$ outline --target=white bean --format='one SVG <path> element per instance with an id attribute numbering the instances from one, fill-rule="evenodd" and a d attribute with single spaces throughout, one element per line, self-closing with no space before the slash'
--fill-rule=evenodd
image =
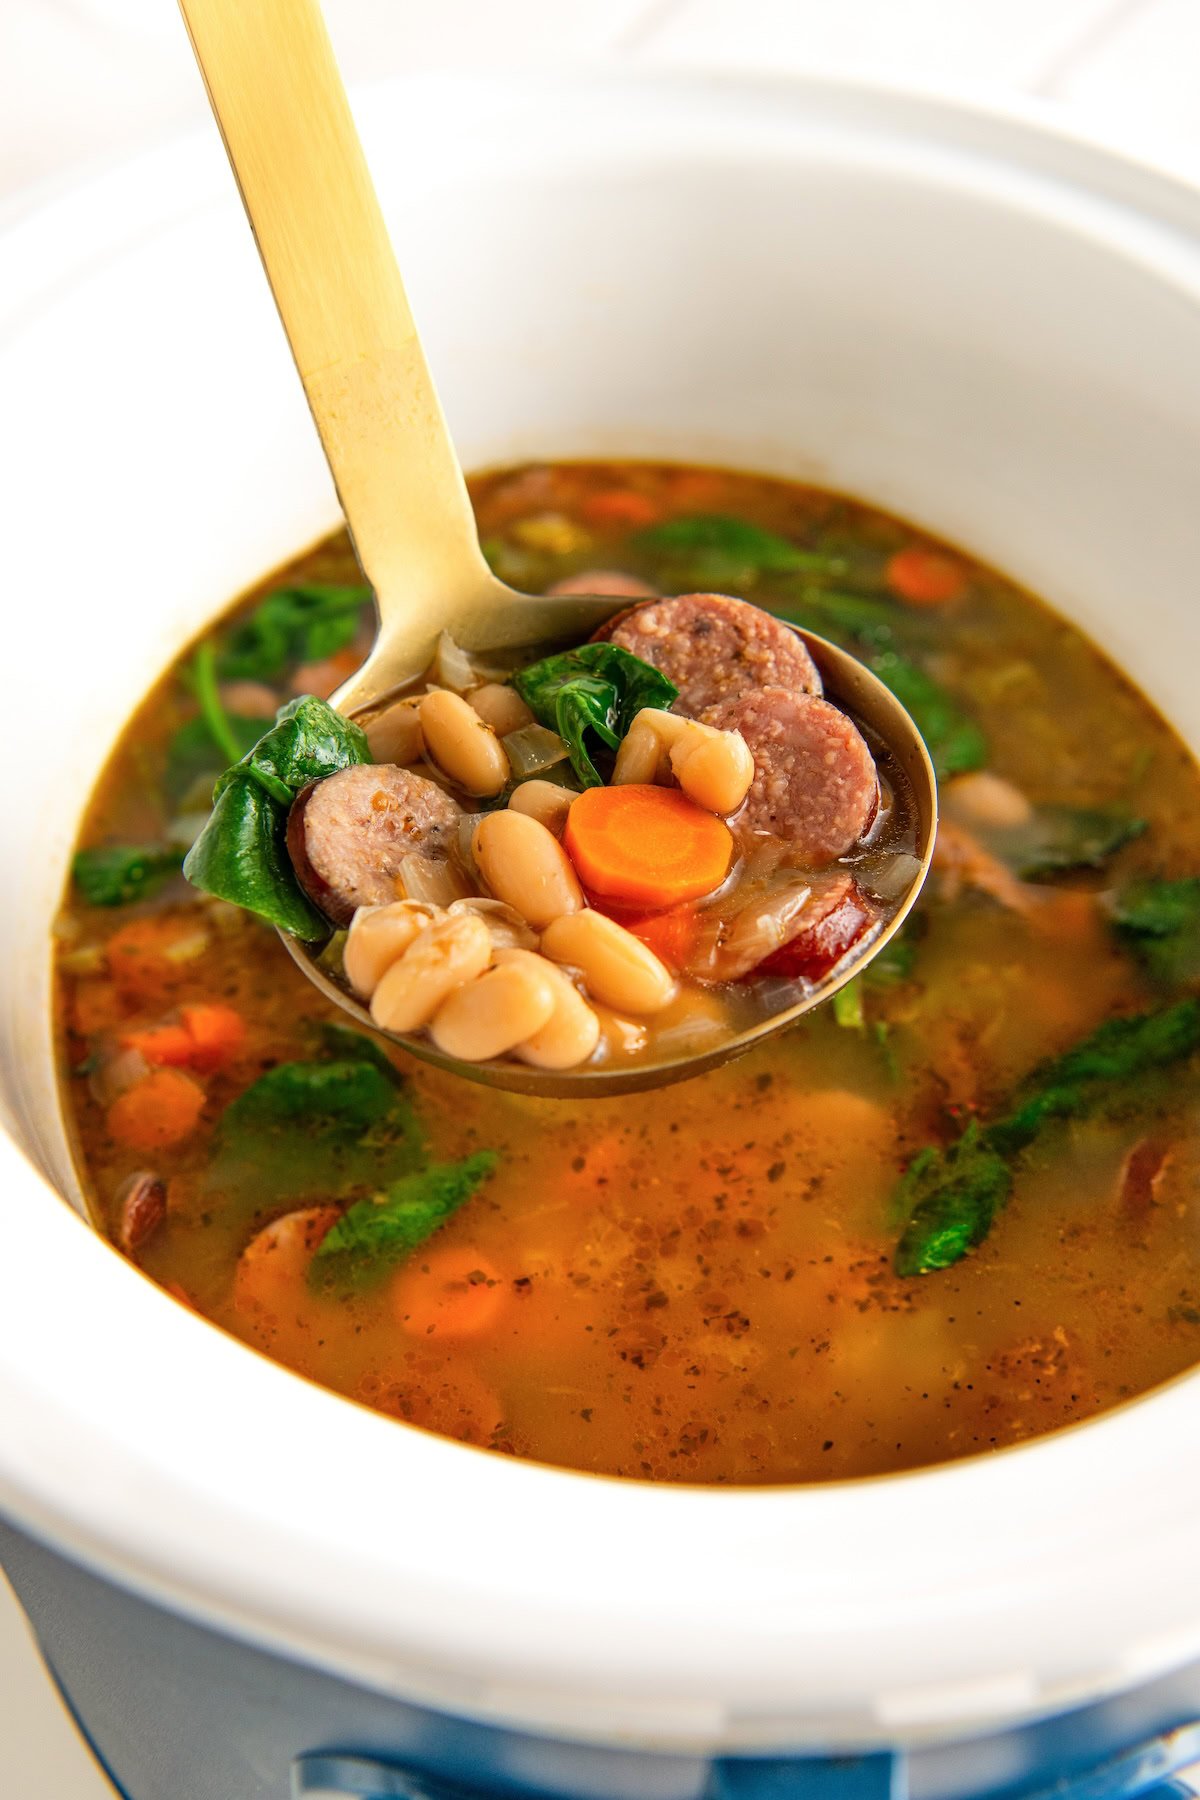
<path id="1" fill-rule="evenodd" d="M 427 753 L 452 781 L 473 795 L 488 796 L 500 793 L 510 777 L 507 756 L 494 731 L 462 696 L 440 689 L 425 694 L 420 699 L 419 716 Z"/>
<path id="2" fill-rule="evenodd" d="M 466 697 L 470 705 L 491 729 L 500 737 L 535 723 L 535 716 L 512 685 L 497 683 L 487 683 L 470 691 Z"/>
<path id="3" fill-rule="evenodd" d="M 372 759 L 378 763 L 409 766 L 420 760 L 424 753 L 424 743 L 419 713 L 422 696 L 409 696 L 387 707 L 364 726 Z"/>
<path id="4" fill-rule="evenodd" d="M 509 809 L 532 817 L 558 837 L 562 834 L 570 807 L 577 795 L 575 791 L 550 781 L 533 778 L 522 782 L 513 789 L 508 802 Z"/>
<path id="5" fill-rule="evenodd" d="M 505 1054 L 543 1028 L 555 1010 L 556 992 L 544 960 L 530 952 L 509 952 L 509 958 L 451 994 L 435 1014 L 430 1029 L 432 1040 L 445 1054 L 469 1062 L 480 1062 Z"/>
<path id="6" fill-rule="evenodd" d="M 989 771 L 978 771 L 960 775 L 944 786 L 942 796 L 947 812 L 969 824 L 1000 829 L 1018 827 L 1028 822 L 1032 815 L 1032 806 L 1024 794 L 1013 784 Z"/>
<path id="7" fill-rule="evenodd" d="M 502 810 L 485 815 L 474 833 L 473 850 L 478 868 L 492 893 L 515 908 L 536 930 L 562 915 L 576 912 L 583 904 L 582 890 L 569 859 L 550 830 L 533 817 L 518 811 Z"/>
<path id="8" fill-rule="evenodd" d="M 613 775 L 613 784 L 652 784 L 664 775 L 668 753 L 692 721 L 657 708 L 642 708 L 635 716 L 618 750 Z"/>
<path id="9" fill-rule="evenodd" d="M 416 938 L 380 980 L 371 1001 L 371 1016 L 380 1029 L 400 1033 L 415 1031 L 426 1025 L 453 991 L 486 971 L 491 959 L 492 940 L 485 924 L 476 914 L 459 914 L 437 920 Z"/>
<path id="10" fill-rule="evenodd" d="M 376 906 L 359 908 L 352 918 L 343 950 L 343 971 L 352 988 L 361 998 L 369 999 L 385 973 L 404 953 L 419 934 L 439 916 L 439 909 L 407 900 Z"/>
<path id="11" fill-rule="evenodd" d="M 698 805 L 716 814 L 727 815 L 736 811 L 745 799 L 754 778 L 755 766 L 753 756 L 740 732 L 718 730 L 695 721 L 687 721 L 687 728 L 672 746 L 670 752 L 671 768 L 685 794 Z"/>
<path id="12" fill-rule="evenodd" d="M 669 970 L 645 944 L 609 917 L 590 909 L 555 919 L 543 933 L 541 948 L 553 961 L 579 968 L 589 993 L 598 1001 L 617 1010 L 639 1014 L 659 1011 L 673 999 L 677 987 Z"/>
<path id="13" fill-rule="evenodd" d="M 563 1070 L 586 1062 L 596 1048 L 600 1033 L 600 1023 L 596 1014 L 563 971 L 544 957 L 529 958 L 550 978 L 555 998 L 554 1009 L 545 1024 L 527 1039 L 516 1046 L 515 1055 L 532 1066 L 550 1070 Z M 518 951 L 496 951 L 496 963 L 515 962 L 529 953 Z"/>

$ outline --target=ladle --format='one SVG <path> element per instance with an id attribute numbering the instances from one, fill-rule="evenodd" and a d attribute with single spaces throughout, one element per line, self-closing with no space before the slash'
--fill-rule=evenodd
<path id="1" fill-rule="evenodd" d="M 496 578 L 480 549 L 467 489 L 427 365 L 317 0 L 180 0 L 181 8 L 362 567 L 377 599 L 380 631 L 364 665 L 333 697 L 341 711 L 362 717 L 428 669 L 443 629 L 469 652 L 486 653 L 580 640 L 627 603 L 602 596 L 530 597 Z M 396 1038 L 410 1051 L 457 1073 L 498 1086 L 544 1095 L 608 1094 L 649 1087 L 715 1066 L 829 998 L 885 945 L 914 903 L 928 870 L 936 822 L 936 782 L 924 745 L 906 710 L 867 668 L 844 651 L 803 631 L 830 696 L 888 745 L 912 787 L 918 824 L 918 868 L 896 914 L 860 956 L 847 959 L 828 980 L 699 1053 L 631 1063 L 604 1062 L 557 1074 L 507 1062 L 467 1064 L 445 1056 L 424 1038 Z M 318 967 L 304 945 L 284 936 L 295 961 L 326 996 L 375 1031 L 368 1011 Z"/>

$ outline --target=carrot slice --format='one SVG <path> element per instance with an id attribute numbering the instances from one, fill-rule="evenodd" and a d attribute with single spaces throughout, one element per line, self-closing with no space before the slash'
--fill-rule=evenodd
<path id="1" fill-rule="evenodd" d="M 151 1152 L 181 1143 L 195 1129 L 206 1100 L 204 1089 L 186 1074 L 170 1067 L 154 1070 L 120 1095 L 107 1110 L 107 1129 L 113 1139 L 141 1152 Z"/>
<path id="2" fill-rule="evenodd" d="M 392 1285 L 392 1310 L 405 1332 L 415 1336 L 447 1340 L 482 1336 L 494 1326 L 512 1290 L 496 1267 L 470 1248 L 455 1248 L 424 1254 L 418 1253 L 400 1270 Z"/>
<path id="3" fill-rule="evenodd" d="M 662 515 L 662 506 L 644 494 L 628 489 L 619 488 L 594 492 L 584 497 L 578 509 L 585 522 L 598 527 L 608 526 L 640 529 L 657 522 Z"/>
<path id="4" fill-rule="evenodd" d="M 886 578 L 889 585 L 900 598 L 913 605 L 941 605 L 960 599 L 966 590 L 967 578 L 965 569 L 957 559 L 946 554 L 917 545 L 911 545 L 891 555 L 886 567 Z"/>
<path id="5" fill-rule="evenodd" d="M 667 967 L 677 973 L 686 967 L 696 950 L 701 932 L 701 916 L 696 907 L 687 904 L 656 912 L 633 914 L 613 908 L 612 916 L 627 930 L 652 950 Z M 607 910 L 602 902 L 598 910 Z"/>
<path id="6" fill-rule="evenodd" d="M 213 1002 L 184 1005 L 180 1010 L 184 1029 L 189 1039 L 191 1051 L 189 1059 L 192 1067 L 201 1072 L 213 1072 L 236 1058 L 244 1047 L 246 1036 L 246 1027 L 242 1016 L 231 1006 Z"/>
<path id="7" fill-rule="evenodd" d="M 642 784 L 588 788 L 575 800 L 568 815 L 563 841 L 584 886 L 603 898 L 651 909 L 668 907 L 709 893 L 723 882 L 732 861 L 733 841 L 725 822 L 702 809 L 677 790 Z"/>

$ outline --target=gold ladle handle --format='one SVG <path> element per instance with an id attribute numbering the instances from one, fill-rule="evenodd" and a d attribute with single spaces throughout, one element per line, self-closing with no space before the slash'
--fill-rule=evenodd
<path id="1" fill-rule="evenodd" d="M 386 638 L 397 610 L 411 617 L 428 608 L 443 623 L 494 583 L 479 548 L 467 490 L 421 345 L 325 26 L 316 0 L 180 0 L 181 8 L 364 573 L 377 593 Z"/>

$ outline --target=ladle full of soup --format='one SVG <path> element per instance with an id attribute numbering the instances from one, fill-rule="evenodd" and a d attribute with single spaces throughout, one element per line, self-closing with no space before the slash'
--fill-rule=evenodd
<path id="1" fill-rule="evenodd" d="M 533 1093 L 587 1096 L 652 1086 L 712 1067 L 829 998 L 889 943 L 928 872 L 937 813 L 933 767 L 899 688 L 849 650 L 740 598 L 736 553 L 702 591 L 660 590 L 598 570 L 539 592 L 488 565 L 318 10 L 311 0 L 181 0 L 196 51 L 380 621 L 364 662 L 332 697 L 298 695 L 244 751 L 231 731 L 210 817 L 183 866 L 193 884 L 278 926 L 300 967 L 353 1017 L 456 1073 Z"/>

